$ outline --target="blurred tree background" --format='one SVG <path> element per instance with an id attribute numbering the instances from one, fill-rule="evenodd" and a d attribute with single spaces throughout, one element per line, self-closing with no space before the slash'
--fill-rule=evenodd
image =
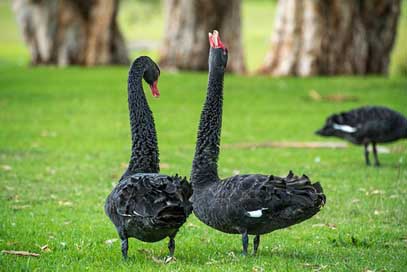
<path id="1" fill-rule="evenodd" d="M 32 65 L 49 64 L 55 64 L 62 66 L 74 64 L 79 65 L 88 65 L 129 64 L 125 42 L 119 29 L 116 20 L 119 2 L 118 0 L 94 0 L 90 1 L 68 0 L 13 0 L 13 6 L 22 34 L 30 52 Z"/>
<path id="2" fill-rule="evenodd" d="M 122 0 L 117 11 L 117 1 L 89 1 L 87 6 L 76 0 L 47 1 L 43 0 L 15 0 L 14 4 L 20 26 L 28 42 L 36 25 L 30 22 L 35 18 L 29 16 L 29 5 L 37 5 L 56 6 L 57 1 L 63 8 L 65 21 L 77 23 L 77 29 L 88 29 L 84 31 L 58 30 L 45 16 L 41 17 L 43 22 L 48 24 L 48 34 L 53 31 L 59 41 L 47 46 L 54 50 L 48 54 L 51 61 L 40 61 L 37 54 L 33 54 L 32 63 L 86 64 L 90 65 L 127 63 L 126 50 L 121 41 L 121 31 L 132 58 L 142 54 L 147 54 L 160 59 L 163 67 L 190 70 L 205 70 L 207 52 L 206 29 L 218 28 L 223 34 L 231 52 L 230 70 L 238 73 L 259 71 L 265 73 L 277 75 L 361 74 L 376 73 L 386 73 L 390 59 L 389 71 L 393 75 L 407 75 L 407 51 L 404 47 L 407 42 L 407 8 L 406 0 L 312 1 L 235 0 L 231 1 L 195 1 L 171 0 L 162 1 L 156 0 Z M 5 9 L 11 2 L 7 1 L 2 4 L 2 13 L 9 13 Z M 85 49 L 77 44 L 93 44 Z M 33 42 L 29 47 L 33 53 Z M 69 44 L 69 39 L 77 42 Z M 18 5 L 27 7 L 23 9 Z"/>
<path id="3" fill-rule="evenodd" d="M 269 73 L 273 75 L 294 76 L 331 75 L 346 74 L 350 75 L 379 74 L 387 74 L 390 54 L 394 44 L 400 10 L 400 0 L 332 0 L 328 1 L 322 0 L 279 0 L 276 15 L 276 24 L 272 36 L 271 46 L 261 70 L 264 73 Z"/>

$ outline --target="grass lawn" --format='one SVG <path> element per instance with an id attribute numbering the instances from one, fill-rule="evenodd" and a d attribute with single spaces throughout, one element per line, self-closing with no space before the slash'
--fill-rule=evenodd
<path id="1" fill-rule="evenodd" d="M 225 97 L 220 165 L 220 176 L 225 177 L 237 172 L 285 175 L 291 169 L 297 174 L 305 173 L 313 180 L 321 182 L 327 196 L 327 204 L 320 213 L 311 219 L 298 225 L 263 236 L 258 256 L 240 257 L 241 241 L 239 236 L 223 234 L 206 226 L 191 215 L 177 236 L 176 262 L 165 265 L 160 262 L 167 253 L 167 240 L 151 244 L 131 239 L 129 247 L 129 262 L 122 262 L 118 237 L 112 224 L 103 212 L 104 200 L 122 173 L 128 160 L 130 149 L 126 83 L 128 67 L 86 68 L 30 68 L 26 66 L 27 53 L 13 41 L 17 34 L 6 34 L 10 42 L 0 42 L 0 250 L 22 250 L 39 253 L 39 257 L 22 257 L 0 254 L 0 271 L 84 271 L 130 271 L 294 271 L 404 271 L 407 264 L 407 197 L 407 140 L 388 145 L 390 153 L 380 155 L 382 168 L 365 167 L 362 148 L 353 146 L 345 149 L 311 149 L 267 148 L 245 149 L 234 146 L 225 148 L 225 144 L 248 143 L 261 143 L 269 141 L 336 141 L 317 137 L 312 133 L 322 125 L 326 116 L 333 112 L 368 104 L 386 105 L 407 115 L 407 78 L 395 77 L 347 77 L 298 79 L 292 78 L 247 77 L 228 75 L 225 80 Z M 207 79 L 206 73 L 171 73 L 163 72 L 159 84 L 161 99 L 155 99 L 147 94 L 156 122 L 163 173 L 189 176 L 199 117 L 205 94 Z M 309 90 L 315 90 L 322 94 L 346 94 L 356 96 L 358 101 L 337 103 L 312 101 L 308 97 Z M 0 23 L 12 29 L 11 16 L 0 2 Z"/>

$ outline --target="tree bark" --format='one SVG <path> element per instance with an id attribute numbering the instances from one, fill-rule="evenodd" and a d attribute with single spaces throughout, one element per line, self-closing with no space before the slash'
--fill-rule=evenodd
<path id="1" fill-rule="evenodd" d="M 118 0 L 89 0 L 85 1 L 77 0 L 14 0 L 13 6 L 26 43 L 31 52 L 31 65 L 45 65 L 49 64 L 62 66 L 71 65 L 88 65 L 129 64 L 127 51 L 123 37 L 117 25 L 116 18 L 118 7 Z"/>
<path id="2" fill-rule="evenodd" d="M 400 0 L 333 0 L 329 1 L 321 0 L 279 0 L 276 19 L 270 49 L 260 70 L 261 73 L 279 76 L 297 76 L 330 75 L 347 74 L 351 75 L 378 74 L 387 74 L 391 50 L 394 43 L 400 9 Z"/>
<path id="3" fill-rule="evenodd" d="M 241 0 L 165 0 L 165 30 L 163 43 L 160 52 L 160 65 L 165 68 L 188 70 L 206 70 L 208 67 L 208 55 L 209 49 L 208 32 L 217 29 L 220 33 L 222 38 L 229 51 L 229 57 L 227 69 L 232 72 L 241 73 L 245 72 L 241 33 Z"/>

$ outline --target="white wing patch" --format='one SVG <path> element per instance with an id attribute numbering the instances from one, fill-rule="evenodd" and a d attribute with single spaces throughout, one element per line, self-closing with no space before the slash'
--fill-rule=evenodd
<path id="1" fill-rule="evenodd" d="M 353 127 L 346 125 L 333 124 L 333 128 L 337 130 L 340 130 L 348 133 L 352 133 L 357 131 L 357 129 Z"/>
<path id="2" fill-rule="evenodd" d="M 261 209 L 252 211 L 248 211 L 247 210 L 246 215 L 250 217 L 257 218 L 261 217 L 263 214 L 263 212 L 261 211 L 269 209 L 267 208 L 263 208 Z"/>

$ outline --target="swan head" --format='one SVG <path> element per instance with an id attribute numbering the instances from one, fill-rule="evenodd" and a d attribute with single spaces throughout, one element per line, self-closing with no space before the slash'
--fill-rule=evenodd
<path id="1" fill-rule="evenodd" d="M 155 62 L 150 59 L 148 60 L 151 60 L 147 62 L 147 65 L 144 73 L 143 76 L 144 79 L 150 87 L 153 96 L 155 97 L 159 97 L 160 95 L 157 85 L 158 85 L 158 81 L 160 74 L 160 70 L 158 66 Z"/>
<path id="2" fill-rule="evenodd" d="M 332 116 L 331 116 L 327 118 L 323 127 L 315 132 L 315 134 L 322 136 L 334 136 L 335 134 L 334 123 L 335 123 Z"/>
<path id="3" fill-rule="evenodd" d="M 218 31 L 214 30 L 213 33 L 208 33 L 209 40 L 210 46 L 209 61 L 209 70 L 214 70 L 212 69 L 218 70 L 222 72 L 224 72 L 225 69 L 227 64 L 228 56 L 228 51 L 227 49 L 220 39 Z"/>
<path id="4" fill-rule="evenodd" d="M 335 114 L 329 117 L 328 117 L 325 123 L 323 128 L 320 129 L 315 132 L 317 135 L 324 136 L 333 136 L 342 137 L 346 135 L 352 135 L 352 134 L 357 132 L 359 127 L 355 127 L 350 125 L 343 122 L 343 118 L 342 118 L 338 115 Z"/>

